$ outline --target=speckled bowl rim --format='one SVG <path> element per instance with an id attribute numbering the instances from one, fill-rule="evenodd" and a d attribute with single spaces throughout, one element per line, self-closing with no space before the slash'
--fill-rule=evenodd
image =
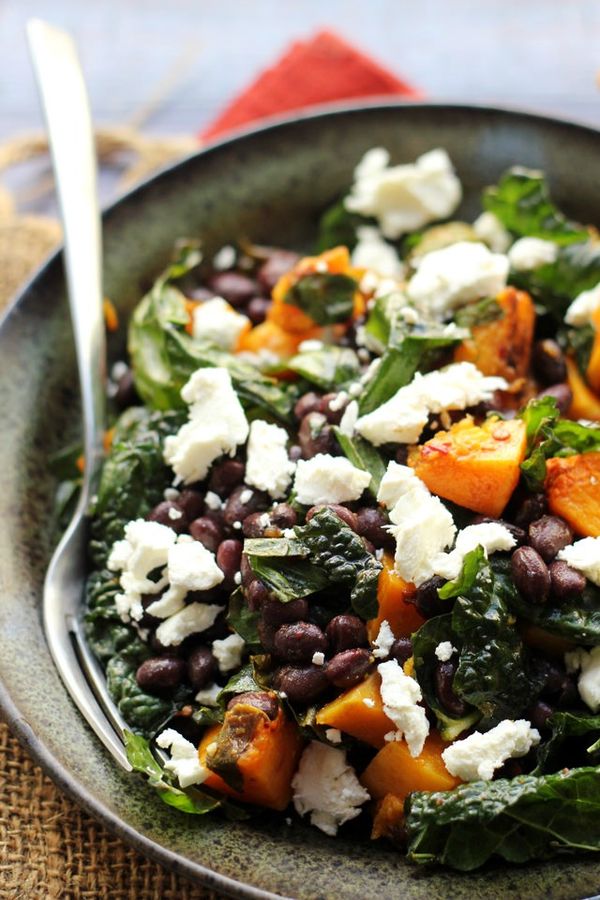
<path id="1" fill-rule="evenodd" d="M 21 714 L 4 684 L 0 681 L 0 714 L 24 748 L 55 784 L 87 812 L 140 852 L 171 870 L 205 887 L 241 898 L 285 900 L 285 895 L 272 893 L 216 872 L 150 840 L 110 811 L 101 801 L 91 798 L 85 786 L 65 768 L 36 734 L 30 724 Z M 156 184 L 185 168 L 192 159 L 221 152 L 221 148 L 307 120 L 319 120 L 367 110 L 400 111 L 408 107 L 432 112 L 461 113 L 480 112 L 523 121 L 531 121 L 542 127 L 558 125 L 600 139 L 600 128 L 571 119 L 541 114 L 529 109 L 506 106 L 468 103 L 446 103 L 391 100 L 387 97 L 373 97 L 366 101 L 320 104 L 295 114 L 270 117 L 258 125 L 236 129 L 225 138 L 210 142 L 173 164 L 162 168 L 103 209 L 103 219 Z M 47 258 L 8 304 L 0 318 L 0 328 L 14 314 L 23 298 L 52 271 L 62 253 L 62 245 Z M 589 896 L 586 900 L 600 900 L 598 894 Z"/>

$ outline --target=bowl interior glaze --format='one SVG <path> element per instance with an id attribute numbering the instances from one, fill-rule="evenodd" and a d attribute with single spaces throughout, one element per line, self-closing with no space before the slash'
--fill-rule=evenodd
<path id="1" fill-rule="evenodd" d="M 56 255 L 33 279 L 5 319 L 0 335 L 0 418 L 3 438 L 0 447 L 0 696 L 4 712 L 19 737 L 56 782 L 108 826 L 160 862 L 217 889 L 242 897 L 287 896 L 297 898 L 411 898 L 584 897 L 595 893 L 600 883 L 600 860 L 568 857 L 523 867 L 494 866 L 470 875 L 411 867 L 388 847 L 343 837 L 336 841 L 299 822 L 289 826 L 268 818 L 252 822 L 228 822 L 215 816 L 196 819 L 168 810 L 139 779 L 119 772 L 74 708 L 51 663 L 40 626 L 40 600 L 44 571 L 52 549 L 51 508 L 55 483 L 47 468 L 48 457 L 79 431 L 75 363 L 60 259 Z M 556 201 L 574 218 L 600 224 L 600 134 L 589 129 L 530 115 L 483 108 L 386 104 L 316 114 L 253 131 L 208 149 L 150 180 L 107 211 L 104 222 L 106 294 L 114 301 L 123 320 L 166 260 L 176 237 L 201 236 L 208 251 L 242 235 L 261 242 L 308 249 L 319 213 L 349 185 L 354 165 L 368 147 L 387 146 L 394 161 L 407 161 L 436 146 L 447 147 L 466 191 L 461 216 L 475 215 L 481 188 L 514 163 L 545 169 Z M 123 354 L 123 328 L 109 349 L 113 360 Z"/>

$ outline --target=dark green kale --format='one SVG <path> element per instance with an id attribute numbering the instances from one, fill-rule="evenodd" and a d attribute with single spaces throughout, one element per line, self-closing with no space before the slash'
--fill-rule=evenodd
<path id="1" fill-rule="evenodd" d="M 454 318 L 455 323 L 460 327 L 471 329 L 476 326 L 488 324 L 503 317 L 505 313 L 503 309 L 494 297 L 487 297 L 469 304 L 458 310 Z"/>
<path id="2" fill-rule="evenodd" d="M 595 768 L 576 768 L 541 777 L 521 776 L 516 778 L 463 784 L 449 792 L 416 792 L 409 795 L 405 807 L 409 858 L 416 863 L 440 863 L 462 871 L 472 871 L 495 856 L 513 863 L 553 856 L 562 851 L 600 851 L 600 771 Z"/>
<path id="3" fill-rule="evenodd" d="M 284 302 L 298 307 L 316 323 L 320 325 L 328 325 L 345 322 L 352 316 L 354 305 L 354 296 L 358 287 L 356 280 L 347 275 L 316 272 L 302 276 L 289 290 L 284 298 Z"/>
<path id="4" fill-rule="evenodd" d="M 325 211 L 320 219 L 317 246 L 317 252 L 319 253 L 337 246 L 346 246 L 351 251 L 356 246 L 357 240 L 356 228 L 374 221 L 347 210 L 343 198 L 332 205 Z"/>
<path id="5" fill-rule="evenodd" d="M 260 647 L 260 640 L 257 630 L 257 626 L 260 618 L 258 613 L 251 611 L 245 602 L 242 589 L 238 588 L 230 596 L 226 617 L 227 622 L 236 633 L 241 636 L 250 650 Z"/>
<path id="6" fill-rule="evenodd" d="M 538 764 L 533 774 L 541 774 L 558 771 L 566 767 L 586 766 L 595 761 L 591 754 L 598 754 L 598 740 L 600 736 L 600 716 L 577 712 L 555 712 L 548 721 L 552 731 L 551 737 L 543 742 L 538 749 Z"/>
<path id="7" fill-rule="evenodd" d="M 568 306 L 580 293 L 596 286 L 600 280 L 600 241 L 595 237 L 586 241 L 559 248 L 556 260 L 528 271 L 515 273 L 511 277 L 511 283 L 529 291 L 540 304 L 544 306 L 557 322 L 562 323 Z"/>
<path id="8" fill-rule="evenodd" d="M 124 651 L 137 640 L 137 634 L 132 626 L 123 623 L 115 607 L 115 598 L 120 589 L 118 579 L 114 573 L 107 570 L 93 572 L 89 577 L 86 586 L 86 608 L 84 628 L 87 641 L 92 651 L 103 665 L 119 652 Z"/>
<path id="9" fill-rule="evenodd" d="M 386 463 L 380 453 L 373 445 L 356 434 L 351 437 L 341 431 L 339 427 L 334 426 L 334 433 L 339 446 L 346 457 L 354 466 L 371 474 L 371 481 L 367 490 L 376 498 L 382 478 L 386 470 Z"/>
<path id="10" fill-rule="evenodd" d="M 307 381 L 325 391 L 330 391 L 355 379 L 359 372 L 359 364 L 358 359 L 354 351 L 348 348 L 331 345 L 318 350 L 304 351 L 294 356 L 285 362 L 285 368 L 295 372 Z"/>

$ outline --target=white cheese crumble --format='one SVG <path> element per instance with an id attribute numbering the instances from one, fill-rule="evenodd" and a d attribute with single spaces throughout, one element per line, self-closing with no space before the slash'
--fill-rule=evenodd
<path id="1" fill-rule="evenodd" d="M 215 555 L 198 541 L 183 541 L 179 540 L 176 544 L 169 548 L 167 573 L 171 586 L 180 586 L 192 591 L 207 591 L 221 583 L 224 578 L 224 574 L 217 564 Z"/>
<path id="2" fill-rule="evenodd" d="M 159 580 L 153 580 L 148 577 L 156 569 L 162 570 L 166 566 L 170 549 L 174 546 L 177 538 L 174 531 L 167 526 L 155 522 L 138 519 L 130 522 L 125 526 L 123 539 L 114 543 L 107 564 L 111 571 L 121 571 L 120 582 L 121 591 L 115 598 L 117 611 L 124 622 L 140 619 L 143 613 L 141 602 L 142 594 L 159 594 L 167 585 L 167 579 L 163 571 Z"/>
<path id="3" fill-rule="evenodd" d="M 224 350 L 229 351 L 234 350 L 242 333 L 247 330 L 251 323 L 248 317 L 239 313 L 224 299 L 220 297 L 216 297 L 201 303 L 194 307 L 192 322 L 192 334 L 194 339 L 207 341 Z"/>
<path id="4" fill-rule="evenodd" d="M 417 270 L 408 283 L 407 294 L 419 311 L 431 317 L 445 317 L 455 309 L 483 297 L 497 295 L 506 285 L 510 262 L 505 255 L 492 253 L 485 245 L 476 242 L 462 241 L 439 250 L 432 251 L 421 258 Z"/>
<path id="5" fill-rule="evenodd" d="M 573 543 L 561 549 L 557 555 L 557 559 L 566 562 L 569 566 L 583 574 L 596 585 L 600 585 L 600 537 L 587 537 Z"/>
<path id="6" fill-rule="evenodd" d="M 325 735 L 326 739 L 332 743 L 336 744 L 341 743 L 342 739 L 342 734 L 340 730 L 335 728 L 327 728 L 325 731 Z"/>
<path id="7" fill-rule="evenodd" d="M 215 620 L 224 607 L 213 604 L 205 604 L 197 602 L 192 602 L 161 623 L 156 630 L 156 637 L 163 646 L 177 646 L 190 635 L 201 633 L 212 626 Z"/>
<path id="8" fill-rule="evenodd" d="M 348 437 L 352 437 L 354 433 L 356 424 L 359 416 L 359 407 L 356 400 L 352 400 L 347 406 L 340 421 L 339 428 L 342 434 Z"/>
<path id="9" fill-rule="evenodd" d="M 230 373 L 225 368 L 201 368 L 194 373 L 182 389 L 181 396 L 189 406 L 189 421 L 184 424 L 175 435 L 168 436 L 165 440 L 164 449 L 165 460 L 174 470 L 177 476 L 186 483 L 199 481 L 205 478 L 212 463 L 225 452 L 233 456 L 238 445 L 245 442 L 249 431 L 247 420 L 231 381 Z"/>
<path id="10" fill-rule="evenodd" d="M 187 740 L 174 729 L 167 729 L 156 737 L 156 743 L 160 748 L 169 750 L 171 758 L 165 762 L 164 766 L 166 770 L 174 774 L 177 778 L 180 786 L 184 788 L 204 782 L 210 773 L 208 769 L 200 764 L 197 749 L 191 742 Z"/>
<path id="11" fill-rule="evenodd" d="M 213 268 L 219 271 L 224 271 L 233 267 L 236 261 L 236 252 L 234 247 L 230 245 L 224 245 L 213 257 Z"/>
<path id="12" fill-rule="evenodd" d="M 395 637 L 387 620 L 382 620 L 378 633 L 373 642 L 373 656 L 376 658 L 383 659 L 388 656 L 395 639 Z"/>
<path id="13" fill-rule="evenodd" d="M 532 270 L 542 265 L 555 262 L 558 252 L 558 246 L 554 242 L 532 237 L 523 237 L 516 241 L 509 250 L 508 257 L 511 269 L 518 272 Z"/>
<path id="14" fill-rule="evenodd" d="M 457 651 L 450 641 L 444 641 L 439 643 L 435 650 L 435 655 L 438 660 L 442 662 L 448 662 Z"/>
<path id="15" fill-rule="evenodd" d="M 457 208 L 462 196 L 462 189 L 447 153 L 442 149 L 434 149 L 422 155 L 413 163 L 389 167 L 389 154 L 384 148 L 372 148 L 363 157 L 354 172 L 354 183 L 344 203 L 347 209 L 365 216 L 376 217 L 384 238 L 395 239 L 406 233 L 420 228 L 432 221 L 447 218 Z"/>
<path id="16" fill-rule="evenodd" d="M 286 449 L 288 437 L 287 432 L 277 425 L 268 423 L 257 418 L 251 423 L 247 451 L 247 458 L 245 478 L 247 482 L 260 490 L 268 492 L 272 498 L 277 499 L 283 497 L 286 493 L 295 470 L 295 463 L 290 460 Z"/>
<path id="17" fill-rule="evenodd" d="M 313 664 L 319 666 L 323 666 L 325 662 L 325 654 L 321 651 L 316 651 L 313 655 L 311 660 Z"/>
<path id="18" fill-rule="evenodd" d="M 436 555 L 432 561 L 433 573 L 451 581 L 458 577 L 462 569 L 465 556 L 478 546 L 482 546 L 486 557 L 496 552 L 512 550 L 516 543 L 515 538 L 505 526 L 499 523 L 483 523 L 467 526 L 458 533 L 454 549 L 449 553 L 443 553 Z"/>
<path id="19" fill-rule="evenodd" d="M 232 633 L 227 638 L 214 640 L 212 644 L 212 652 L 217 661 L 219 669 L 221 673 L 226 673 L 240 666 L 245 645 L 244 640 L 236 633 Z"/>
<path id="20" fill-rule="evenodd" d="M 240 501 L 242 504 L 246 504 L 252 499 L 253 493 L 252 489 L 246 488 L 248 489 L 243 490 L 240 496 Z"/>
<path id="21" fill-rule="evenodd" d="M 324 342 L 318 339 L 308 339 L 301 342 L 298 346 L 298 352 L 302 353 L 307 352 L 316 352 L 320 351 L 325 347 Z"/>
<path id="22" fill-rule="evenodd" d="M 600 710 L 600 646 L 597 646 L 588 651 L 582 648 L 578 648 L 565 654 L 565 662 L 568 673 L 580 672 L 578 679 L 578 690 L 582 699 L 594 714 Z"/>
<path id="23" fill-rule="evenodd" d="M 513 239 L 510 234 L 494 213 L 485 211 L 473 223 L 473 229 L 477 237 L 481 239 L 494 253 L 506 253 Z"/>
<path id="24" fill-rule="evenodd" d="M 447 770 L 453 775 L 465 781 L 491 780 L 496 769 L 500 768 L 508 758 L 521 758 L 540 742 L 540 734 L 527 720 L 504 720 L 488 732 L 482 733 L 476 731 L 468 737 L 454 742 L 441 753 Z"/>
<path id="25" fill-rule="evenodd" d="M 429 733 L 429 724 L 424 707 L 417 705 L 422 698 L 421 689 L 415 679 L 405 674 L 396 660 L 391 660 L 378 665 L 377 670 L 381 677 L 380 691 L 384 712 L 396 727 L 396 731 L 385 735 L 385 740 L 398 740 L 404 737 L 412 757 L 418 757 L 422 752 L 425 740 Z"/>
<path id="26" fill-rule="evenodd" d="M 292 781 L 294 807 L 300 816 L 310 813 L 310 823 L 331 836 L 335 836 L 339 826 L 359 815 L 361 805 L 370 799 L 370 795 L 360 783 L 353 768 L 347 763 L 345 751 L 332 747 L 320 742 L 312 741 L 303 752 L 298 769 Z"/>
<path id="27" fill-rule="evenodd" d="M 600 306 L 600 282 L 597 285 L 586 291 L 581 292 L 573 301 L 568 308 L 565 315 L 565 322 L 574 327 L 581 327 L 591 323 L 593 314 Z"/>
<path id="28" fill-rule="evenodd" d="M 341 503 L 359 499 L 371 480 L 371 474 L 353 466 L 345 457 L 335 457 L 328 454 L 317 454 L 311 459 L 298 461 L 294 485 L 298 502 L 309 506 L 332 503 Z"/>
<path id="29" fill-rule="evenodd" d="M 195 699 L 200 705 L 214 707 L 218 705 L 217 699 L 222 689 L 222 687 L 215 683 L 213 683 L 197 692 Z"/>
<path id="30" fill-rule="evenodd" d="M 355 430 L 376 446 L 386 443 L 416 443 L 431 413 L 438 414 L 445 410 L 461 410 L 491 398 L 496 390 L 507 389 L 507 382 L 501 377 L 485 376 L 471 362 L 459 362 L 426 374 L 416 373 L 412 381 L 397 391 L 390 399 L 374 410 L 358 419 Z"/>
<path id="31" fill-rule="evenodd" d="M 382 237 L 378 228 L 371 226 L 360 226 L 356 229 L 357 243 L 352 253 L 352 266 L 373 271 L 381 275 L 401 278 L 404 274 L 404 267 L 394 247 L 387 243 Z"/>
<path id="32" fill-rule="evenodd" d="M 225 504 L 221 499 L 215 492 L 211 491 L 207 491 L 205 495 L 205 505 L 211 510 L 219 510 L 223 508 Z"/>

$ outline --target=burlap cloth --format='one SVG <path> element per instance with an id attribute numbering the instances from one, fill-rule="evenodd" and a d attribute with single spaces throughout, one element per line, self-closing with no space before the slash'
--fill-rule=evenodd
<path id="1" fill-rule="evenodd" d="M 59 791 L 25 752 L 4 723 L 0 722 L 0 897 L 9 900 L 45 900 L 49 898 L 71 898 L 123 900 L 193 900 L 216 898 L 220 895 L 196 887 L 139 854 L 96 822 Z M 35 215 L 19 215 L 17 201 L 0 186 L 0 313 L 10 298 L 60 240 L 60 226 L 53 219 Z M 192 149 L 196 145 L 193 139 L 145 139 L 129 128 L 98 132 L 98 150 L 103 163 L 123 167 L 122 187 L 126 187 L 159 166 Z M 0 148 L 0 170 L 46 152 L 45 138 L 35 137 L 12 141 Z M 44 178 L 28 191 L 28 202 L 37 193 L 41 195 L 51 187 L 51 182 Z"/>

